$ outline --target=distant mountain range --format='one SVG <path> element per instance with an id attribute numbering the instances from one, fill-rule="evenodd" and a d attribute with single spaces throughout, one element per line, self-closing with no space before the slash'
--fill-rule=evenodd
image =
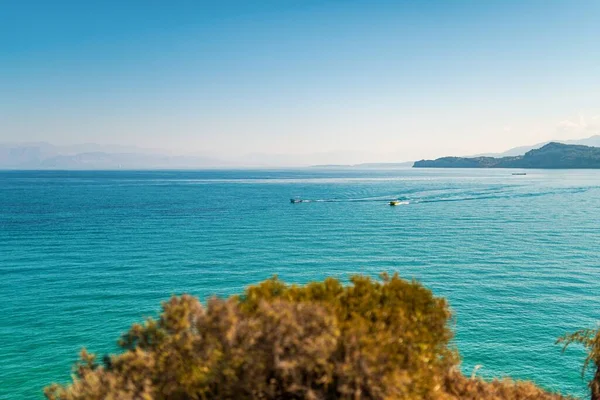
<path id="1" fill-rule="evenodd" d="M 600 135 L 595 135 L 587 138 L 574 140 L 557 140 L 539 143 L 534 145 L 516 147 L 500 153 L 489 153 L 466 157 L 446 157 L 437 160 L 474 160 L 476 159 L 483 160 L 494 158 L 500 159 L 507 157 L 513 157 L 522 156 L 532 150 L 539 149 L 551 143 L 574 145 L 580 145 L 596 147 L 600 147 Z M 420 167 L 426 162 L 431 163 L 436 160 L 423 160 L 416 162 L 412 161 L 396 163 L 372 163 L 350 164 L 336 164 L 314 165 L 315 168 L 399 168 L 415 166 Z M 464 161 L 465 165 L 470 165 L 467 167 L 480 168 L 486 165 L 486 161 L 482 161 L 480 166 L 477 162 L 469 161 Z M 487 163 L 492 164 L 496 163 L 490 160 Z M 457 165 L 464 163 L 456 161 Z M 439 161 L 438 166 L 443 161 Z"/>
<path id="2" fill-rule="evenodd" d="M 463 157 L 445 157 L 434 160 L 422 160 L 414 163 L 414 168 L 529 168 L 552 169 L 567 169 L 600 168 L 600 148 L 580 145 L 572 145 L 554 142 L 551 142 L 538 149 L 534 149 L 527 152 L 523 155 L 500 157 L 486 157 L 486 156 L 467 158 Z"/>
<path id="3" fill-rule="evenodd" d="M 104 169 L 195 169 L 218 168 L 238 168 L 249 167 L 256 168 L 313 166 L 324 168 L 400 168 L 413 166 L 413 162 L 382 162 L 360 163 L 352 162 L 358 160 L 388 160 L 392 161 L 399 156 L 392 153 L 382 155 L 364 152 L 326 152 L 306 154 L 263 154 L 253 153 L 230 157 L 223 159 L 204 154 L 184 155 L 168 154 L 163 150 L 142 148 L 131 146 L 102 145 L 90 143 L 62 146 L 58 146 L 43 142 L 33 142 L 31 143 L 0 143 L 0 169 L 81 169 L 85 170 Z M 464 158 L 499 158 L 520 156 L 531 150 L 542 147 L 549 143 L 541 143 L 536 145 L 517 147 L 501 153 L 487 154 Z M 594 146 L 600 147 L 600 134 L 585 139 L 565 141 L 561 143 Z"/>
<path id="4" fill-rule="evenodd" d="M 596 147 L 600 147 L 600 135 L 595 135 L 590 137 L 582 139 L 572 140 L 555 140 L 544 142 L 529 146 L 522 146 L 516 147 L 500 153 L 493 153 L 479 154 L 472 157 L 509 157 L 523 155 L 529 151 L 535 149 L 539 149 L 547 144 L 552 142 L 557 143 L 577 145 L 582 145 Z"/>
<path id="5" fill-rule="evenodd" d="M 58 146 L 43 142 L 33 143 L 0 143 L 0 169 L 51 169 L 80 170 L 141 169 L 196 169 L 219 168 L 261 168 L 306 167 L 316 164 L 351 164 L 354 160 L 375 159 L 382 159 L 380 155 L 359 151 L 343 151 L 294 154 L 251 153 L 240 155 L 231 155 L 224 159 L 204 154 L 187 155 L 165 154 L 166 150 L 149 149 L 127 146 L 102 145 L 90 143 L 65 146 Z M 384 159 L 394 159 L 393 155 L 387 154 Z"/>
<path id="6" fill-rule="evenodd" d="M 374 169 L 389 168 L 410 168 L 414 164 L 413 160 L 408 162 L 392 163 L 371 163 L 349 164 L 333 164 L 317 165 L 311 166 L 314 168 L 362 168 L 366 169 L 370 168 Z"/>
<path id="7" fill-rule="evenodd" d="M 202 168 L 221 166 L 227 166 L 227 162 L 209 157 L 201 156 L 184 156 L 160 154 L 157 150 L 145 149 L 134 147 L 100 145 L 92 144 L 85 144 L 69 146 L 56 146 L 43 142 L 41 143 L 9 144 L 0 144 L 0 169 L 136 169 L 152 168 L 157 169 Z"/>

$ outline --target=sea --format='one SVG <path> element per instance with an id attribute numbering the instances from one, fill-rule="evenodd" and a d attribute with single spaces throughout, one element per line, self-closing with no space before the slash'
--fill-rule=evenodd
<path id="1" fill-rule="evenodd" d="M 0 399 L 43 399 L 42 388 L 53 382 L 69 382 L 72 365 L 82 347 L 101 355 L 117 351 L 116 340 L 131 324 L 158 314 L 161 302 L 175 294 L 190 293 L 203 299 L 240 293 L 245 287 L 275 275 L 290 283 L 304 283 L 332 276 L 346 281 L 355 274 L 399 273 L 401 277 L 416 280 L 448 300 L 454 315 L 451 322 L 465 374 L 528 380 L 551 390 L 585 398 L 588 389 L 580 373 L 585 352 L 575 347 L 564 352 L 555 342 L 559 336 L 580 328 L 595 328 L 600 318 L 600 170 L 527 170 L 525 175 L 512 175 L 516 170 L 466 169 L 387 169 L 307 168 L 290 170 L 119 171 L 0 171 Z M 402 200 L 398 206 L 390 207 L 389 200 Z M 291 197 L 305 200 L 293 205 Z"/>

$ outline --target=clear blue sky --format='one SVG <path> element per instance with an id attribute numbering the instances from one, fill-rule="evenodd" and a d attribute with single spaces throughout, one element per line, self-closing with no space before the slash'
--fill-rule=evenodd
<path id="1" fill-rule="evenodd" d="M 89 142 L 134 145 L 227 156 L 256 152 L 271 154 L 298 154 L 322 152 L 350 152 L 357 161 L 386 161 L 493 151 L 553 139 L 581 138 L 600 132 L 600 0 L 487 1 L 294 1 L 92 1 L 0 0 L 0 142 L 44 141 L 60 144 Z"/>

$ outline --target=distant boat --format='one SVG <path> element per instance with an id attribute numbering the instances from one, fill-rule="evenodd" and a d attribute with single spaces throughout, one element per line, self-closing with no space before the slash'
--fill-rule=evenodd
<path id="1" fill-rule="evenodd" d="M 407 201 L 393 200 L 389 202 L 389 205 L 392 206 L 405 205 L 410 203 Z"/>
<path id="2" fill-rule="evenodd" d="M 302 199 L 296 198 L 292 198 L 291 197 L 290 202 L 294 204 L 297 203 L 302 203 L 303 201 Z"/>
<path id="3" fill-rule="evenodd" d="M 518 172 L 516 173 L 512 173 L 512 175 L 517 176 L 523 176 L 527 174 L 524 172 Z"/>

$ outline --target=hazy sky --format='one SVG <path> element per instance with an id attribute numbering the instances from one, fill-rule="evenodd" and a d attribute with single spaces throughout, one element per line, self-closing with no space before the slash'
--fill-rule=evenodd
<path id="1" fill-rule="evenodd" d="M 313 1 L 309 0 L 245 1 L 155 1 L 147 0 L 59 1 L 0 1 L 0 142 L 44 141 L 60 144 L 89 142 L 143 146 L 227 156 L 249 153 L 290 153 L 351 152 L 358 161 L 398 161 L 454 154 L 462 155 L 494 151 L 554 139 L 581 138 L 600 132 L 600 0 L 487 1 Z"/>

